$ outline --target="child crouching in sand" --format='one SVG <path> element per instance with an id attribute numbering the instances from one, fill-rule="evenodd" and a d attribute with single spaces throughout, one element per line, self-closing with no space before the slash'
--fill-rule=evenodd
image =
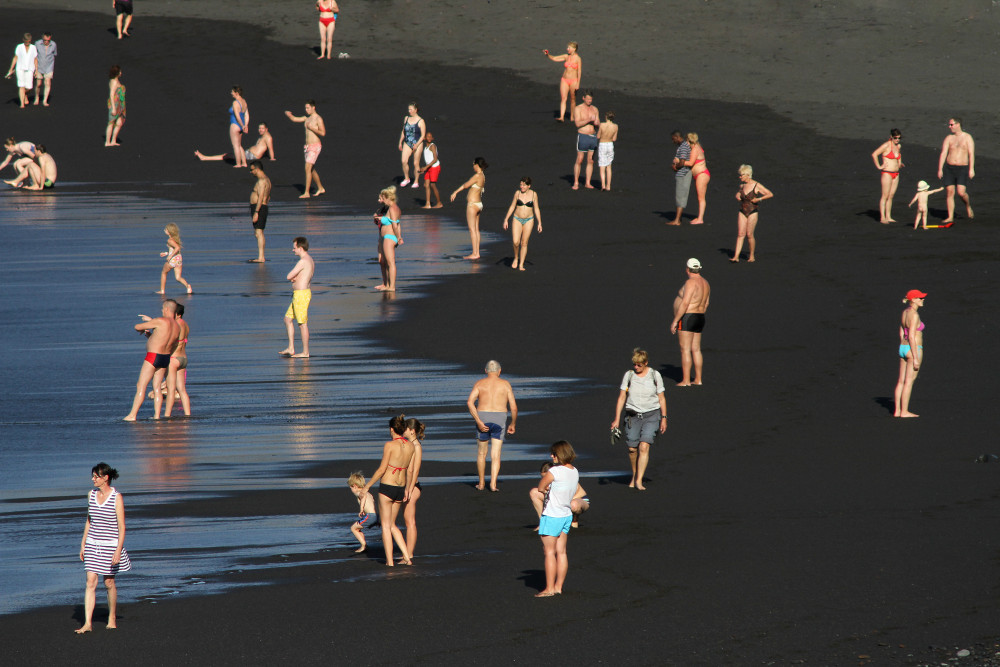
<path id="1" fill-rule="evenodd" d="M 360 554 L 366 550 L 366 542 L 363 531 L 374 523 L 377 515 L 374 497 L 370 492 L 364 491 L 365 481 L 363 474 L 359 471 L 351 474 L 348 479 L 348 484 L 351 491 L 358 499 L 359 507 L 358 520 L 353 523 L 350 529 L 361 545 L 355 552 Z"/>
<path id="2" fill-rule="evenodd" d="M 550 455 L 553 460 L 552 466 L 543 476 L 537 488 L 539 493 L 548 497 L 541 515 L 538 532 L 543 544 L 546 585 L 535 597 L 550 597 L 561 593 L 568 570 L 567 542 L 573 516 L 571 505 L 572 499 L 579 485 L 579 474 L 576 468 L 571 465 L 575 458 L 575 451 L 568 441 L 559 441 L 550 447 Z"/>
<path id="3" fill-rule="evenodd" d="M 917 192 L 907 207 L 912 206 L 914 202 L 918 202 L 918 208 L 914 224 L 914 230 L 922 220 L 922 228 L 927 229 L 927 219 L 928 211 L 927 202 L 929 195 L 944 190 L 943 186 L 934 190 L 929 190 L 929 184 L 922 180 L 918 182 Z"/>

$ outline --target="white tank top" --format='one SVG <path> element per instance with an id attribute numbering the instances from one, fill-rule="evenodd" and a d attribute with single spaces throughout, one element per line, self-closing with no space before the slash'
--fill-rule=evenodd
<path id="1" fill-rule="evenodd" d="M 434 152 L 428 147 L 423 148 L 423 159 L 426 165 L 433 167 L 434 166 L 440 166 L 440 160 L 435 160 L 432 165 L 431 161 L 434 160 Z"/>

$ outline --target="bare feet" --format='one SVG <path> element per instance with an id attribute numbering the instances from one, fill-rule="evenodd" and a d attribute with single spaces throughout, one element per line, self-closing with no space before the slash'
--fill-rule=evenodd
<path id="1" fill-rule="evenodd" d="M 748 260 L 748 262 L 752 263 L 755 262 L 755 258 L 754 256 L 750 256 Z"/>
<path id="2" fill-rule="evenodd" d="M 290 357 L 295 353 L 293 348 L 290 347 L 278 352 L 279 355 L 282 356 Z"/>
<path id="3" fill-rule="evenodd" d="M 681 222 L 677 220 L 674 221 L 666 223 L 665 224 L 669 226 L 680 226 Z"/>
<path id="4" fill-rule="evenodd" d="M 321 60 L 325 58 L 326 56 L 323 54 L 321 54 L 317 59 L 317 60 Z"/>
<path id="5" fill-rule="evenodd" d="M 187 292 L 188 294 L 192 294 L 193 292 L 193 287 L 189 285 L 187 288 Z"/>
<path id="6" fill-rule="evenodd" d="M 588 184 L 584 186 L 587 189 L 595 189 L 593 185 Z"/>
<path id="7" fill-rule="evenodd" d="M 538 598 L 555 596 L 561 592 L 554 590 L 550 591 L 546 589 L 534 595 L 534 597 Z"/>
<path id="8" fill-rule="evenodd" d="M 92 630 L 92 626 L 90 625 L 85 625 L 74 631 L 77 634 L 82 634 L 93 631 Z"/>
<path id="9" fill-rule="evenodd" d="M 695 218 L 697 219 L 692 220 L 690 224 L 693 225 L 697 225 L 704 224 L 704 221 L 700 218 Z"/>
<path id="10" fill-rule="evenodd" d="M 432 207 L 432 206 L 428 204 L 420 208 L 427 209 L 431 209 Z"/>
<path id="11" fill-rule="evenodd" d="M 311 195 L 307 192 L 299 196 L 300 199 L 303 199 L 310 198 Z"/>
<path id="12" fill-rule="evenodd" d="M 471 255 L 465 256 L 464 255 L 463 259 L 473 260 L 474 259 L 480 259 L 480 255 L 473 255 L 469 254 Z"/>
<path id="13" fill-rule="evenodd" d="M 123 421 L 130 422 L 134 422 L 136 421 L 136 417 L 130 415 L 123 418 Z"/>
<path id="14" fill-rule="evenodd" d="M 476 490 L 483 491 L 485 488 L 485 483 L 481 483 L 476 485 Z"/>
<path id="15" fill-rule="evenodd" d="M 396 289 L 383 285 L 377 285 L 374 289 L 379 291 L 388 292 L 394 292 L 395 290 Z"/>
<path id="16" fill-rule="evenodd" d="M 942 219 L 942 224 L 945 223 L 953 222 L 954 220 L 954 218 L 948 218 L 943 220 Z"/>
<path id="17" fill-rule="evenodd" d="M 11 180 L 4 180 L 4 183 L 6 183 L 12 186 L 16 187 L 20 187 L 19 183 L 18 185 L 13 179 Z"/>
<path id="18" fill-rule="evenodd" d="M 646 489 L 646 487 L 642 486 L 643 485 L 637 483 L 635 488 L 640 491 L 645 491 Z"/>
<path id="19" fill-rule="evenodd" d="M 166 291 L 162 290 L 158 290 L 160 291 L 154 291 L 154 294 L 164 295 Z"/>
<path id="20" fill-rule="evenodd" d="M 675 386 L 680 387 L 689 387 L 693 385 L 689 382 L 680 382 Z"/>
<path id="21" fill-rule="evenodd" d="M 314 197 L 319 196 L 325 193 L 325 189 L 318 189 L 314 195 L 313 194 Z"/>
<path id="22" fill-rule="evenodd" d="M 911 412 L 905 412 L 899 415 L 894 415 L 903 418 L 913 418 L 918 417 L 920 416 Z"/>
<path id="23" fill-rule="evenodd" d="M 578 184 L 574 183 L 574 185 L 572 187 L 573 190 L 578 190 L 579 188 Z"/>
<path id="24" fill-rule="evenodd" d="M 443 204 L 439 202 L 439 203 L 432 207 L 433 208 L 437 209 L 439 208 L 443 208 Z"/>
<path id="25" fill-rule="evenodd" d="M 516 269 L 518 268 L 518 264 L 517 260 L 516 260 L 512 262 L 512 269 Z"/>
<path id="26" fill-rule="evenodd" d="M 731 258 L 728 260 L 732 263 L 738 263 L 739 261 L 739 259 L 735 257 Z"/>
<path id="27" fill-rule="evenodd" d="M 117 629 L 117 625 L 113 622 L 109 622 L 107 626 L 106 627 L 107 630 Z"/>
<path id="28" fill-rule="evenodd" d="M 366 548 L 366 544 L 362 544 L 361 547 L 355 550 L 355 553 L 361 553 L 365 552 Z"/>
<path id="29" fill-rule="evenodd" d="M 300 353 L 292 354 L 291 357 L 294 358 L 309 358 L 310 354 L 302 352 L 304 353 Z"/>
<path id="30" fill-rule="evenodd" d="M 250 263 L 264 263 L 266 260 L 262 258 L 257 258 L 259 259 L 251 259 L 247 260 L 249 264 Z"/>
<path id="31" fill-rule="evenodd" d="M 973 211 L 971 207 L 972 206 L 966 205 L 967 211 L 967 216 L 970 220 L 975 218 L 974 217 Z"/>
<path id="32" fill-rule="evenodd" d="M 525 269 L 523 265 L 518 269 L 521 271 L 525 271 Z"/>

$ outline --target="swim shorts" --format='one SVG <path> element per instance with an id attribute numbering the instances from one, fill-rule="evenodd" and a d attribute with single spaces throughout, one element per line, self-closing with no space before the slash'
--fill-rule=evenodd
<path id="1" fill-rule="evenodd" d="M 543 536 L 558 536 L 563 533 L 569 534 L 571 525 L 573 519 L 572 515 L 564 517 L 554 517 L 542 515 L 539 521 L 538 535 Z"/>
<path id="2" fill-rule="evenodd" d="M 114 8 L 117 15 L 133 15 L 133 4 L 132 0 L 114 0 Z"/>
<path id="3" fill-rule="evenodd" d="M 642 442 L 653 444 L 658 430 L 660 419 L 660 410 L 656 409 L 643 413 L 626 414 L 625 427 L 626 444 L 629 449 L 636 449 Z"/>
<path id="4" fill-rule="evenodd" d="M 425 180 L 426 182 L 437 183 L 441 168 L 440 164 L 430 168 L 426 171 Z"/>
<path id="5" fill-rule="evenodd" d="M 597 158 L 599 167 L 610 166 L 614 159 L 614 142 L 603 142 L 598 144 L 598 151 Z"/>
<path id="6" fill-rule="evenodd" d="M 289 306 L 285 314 L 285 318 L 293 319 L 300 325 L 308 323 L 308 309 L 311 299 L 311 289 L 305 289 L 303 290 L 294 290 L 292 302 Z"/>
<path id="7" fill-rule="evenodd" d="M 479 411 L 480 420 L 490 429 L 486 432 L 480 431 L 477 426 L 476 431 L 477 439 L 483 443 L 492 439 L 503 441 L 506 430 L 506 426 L 507 412 L 497 412 Z"/>
<path id="8" fill-rule="evenodd" d="M 251 149 L 246 149 L 245 152 L 245 158 L 247 162 L 250 162 L 258 159 L 257 158 L 252 152 Z"/>
<path id="9" fill-rule="evenodd" d="M 596 135 L 593 135 L 578 133 L 577 146 L 577 152 L 591 152 L 597 149 L 598 143 Z"/>
<path id="10" fill-rule="evenodd" d="M 952 186 L 959 185 L 965 187 L 968 185 L 968 165 L 960 165 L 944 164 L 942 183 L 946 186 Z"/>
<path id="11" fill-rule="evenodd" d="M 164 369 L 168 368 L 170 361 L 170 354 L 159 354 L 151 352 L 148 352 L 145 357 L 145 361 L 149 362 L 155 369 Z"/>
<path id="12" fill-rule="evenodd" d="M 319 143 L 315 143 L 313 144 L 306 144 L 304 147 L 304 159 L 307 164 L 315 164 L 319 156 L 323 146 Z"/>
<path id="13" fill-rule="evenodd" d="M 268 215 L 268 205 L 262 205 L 259 211 L 257 211 L 256 204 L 250 204 L 250 214 L 253 228 L 263 230 L 265 229 Z M 259 213 L 256 222 L 253 222 L 253 217 L 254 213 Z"/>
<path id="14" fill-rule="evenodd" d="M 705 315 L 702 313 L 686 313 L 681 319 L 677 326 L 678 331 L 685 331 L 694 333 L 698 333 L 702 332 L 705 324 Z"/>

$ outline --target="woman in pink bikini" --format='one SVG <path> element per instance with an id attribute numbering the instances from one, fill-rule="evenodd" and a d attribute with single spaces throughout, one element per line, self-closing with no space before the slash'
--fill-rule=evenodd
<path id="1" fill-rule="evenodd" d="M 339 10 L 336 0 L 317 0 L 316 4 L 316 8 L 319 12 L 320 52 L 318 59 L 331 59 L 332 55 L 332 42 Z"/>
<path id="2" fill-rule="evenodd" d="M 899 376 L 894 393 L 894 417 L 919 417 L 908 410 L 913 385 L 923 362 L 923 331 L 925 327 L 917 311 L 924 305 L 924 298 L 928 295 L 918 290 L 910 290 L 903 301 L 908 306 L 902 313 L 899 331 L 899 346 L 898 355 L 900 359 Z"/>
<path id="3" fill-rule="evenodd" d="M 697 133 L 689 132 L 686 137 L 691 149 L 690 157 L 685 161 L 675 157 L 672 162 L 678 168 L 691 167 L 691 174 L 695 184 L 699 205 L 699 214 L 690 224 L 695 225 L 704 223 L 703 219 L 706 207 L 706 196 L 707 186 L 711 178 L 705 159 L 705 153 L 699 142 L 699 137 Z"/>
<path id="4" fill-rule="evenodd" d="M 559 122 L 564 122 L 567 105 L 567 95 L 570 99 L 570 110 L 576 108 L 575 95 L 580 86 L 582 75 L 582 60 L 577 52 L 578 46 L 577 42 L 569 42 L 567 46 L 567 54 L 556 56 L 551 55 L 547 49 L 542 52 L 551 60 L 564 63 L 564 70 L 560 83 L 560 93 L 561 97 Z"/>
<path id="5" fill-rule="evenodd" d="M 890 138 L 872 153 L 872 158 L 876 168 L 880 170 L 881 192 L 879 207 L 880 223 L 886 224 L 896 221 L 891 218 L 892 200 L 899 184 L 898 178 L 900 169 L 904 166 L 901 157 L 901 148 L 900 144 L 901 134 L 900 130 L 893 128 L 890 132 Z M 881 156 L 882 164 L 878 162 Z"/>

